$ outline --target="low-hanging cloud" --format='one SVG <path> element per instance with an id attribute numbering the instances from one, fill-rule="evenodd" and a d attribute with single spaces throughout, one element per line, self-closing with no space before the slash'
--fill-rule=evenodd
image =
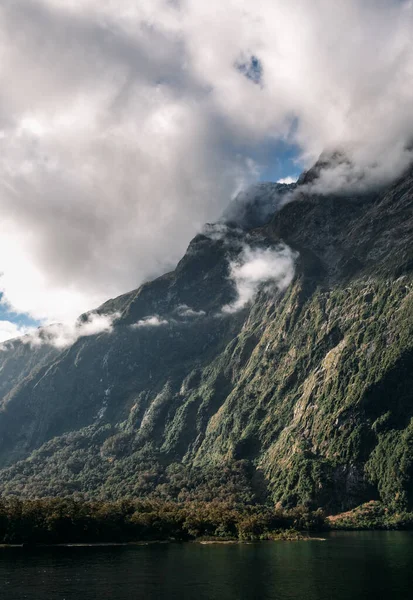
<path id="1" fill-rule="evenodd" d="M 280 140 L 297 146 L 301 165 L 309 166 L 323 150 L 342 148 L 350 160 L 323 176 L 323 190 L 334 190 L 338 186 L 361 187 L 393 178 L 411 161 L 413 126 L 413 44 L 413 3 L 409 0 L 288 0 L 226 0 L 181 0 L 120 0 L 116 3 L 96 0 L 2 0 L 0 7 L 0 80 L 0 289 L 4 303 L 15 312 L 26 313 L 45 323 L 74 320 L 76 316 L 174 266 L 192 237 L 205 222 L 217 219 L 228 202 L 241 188 L 258 179 L 268 164 L 254 161 L 256 148 Z"/>
<path id="2" fill-rule="evenodd" d="M 187 305 L 186 304 L 182 304 L 177 307 L 176 312 L 181 318 L 195 318 L 202 317 L 206 315 L 206 312 L 202 310 L 195 310 Z"/>
<path id="3" fill-rule="evenodd" d="M 26 328 L 20 328 L 16 331 L 10 331 L 6 339 L 19 336 L 19 341 L 24 344 L 28 344 L 35 348 L 45 345 L 52 346 L 60 350 L 72 346 L 75 342 L 81 338 L 97 335 L 103 333 L 111 333 L 115 322 L 120 315 L 119 313 L 115 313 L 104 315 L 96 313 L 92 313 L 87 315 L 82 319 L 72 323 L 59 323 L 37 328 L 30 327 Z M 2 343 L 2 350 L 6 350 L 14 343 L 12 341 Z"/>
<path id="4" fill-rule="evenodd" d="M 277 182 L 277 183 L 286 185 L 290 185 L 296 182 L 298 178 L 294 176 L 287 176 L 287 177 L 279 179 Z"/>
<path id="5" fill-rule="evenodd" d="M 260 288 L 265 284 L 280 291 L 285 290 L 292 281 L 295 273 L 295 262 L 298 255 L 285 244 L 281 244 L 274 248 L 253 248 L 246 246 L 237 260 L 230 263 L 230 277 L 236 286 L 237 297 L 235 301 L 223 307 L 221 312 L 228 313 L 234 313 L 247 306 L 255 297 Z"/>
<path id="6" fill-rule="evenodd" d="M 137 329 L 141 328 L 156 327 L 163 326 L 168 324 L 168 321 L 157 315 L 152 315 L 154 316 L 148 316 L 140 320 L 136 323 L 131 326 L 133 328 Z"/>

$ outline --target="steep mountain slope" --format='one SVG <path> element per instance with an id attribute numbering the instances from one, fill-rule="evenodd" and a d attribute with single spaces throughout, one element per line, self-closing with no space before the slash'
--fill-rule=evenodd
<path id="1" fill-rule="evenodd" d="M 314 178 L 308 173 L 297 188 L 267 188 L 267 202 L 254 204 L 276 207 L 281 195 L 294 189 L 294 199 L 273 214 L 243 211 L 242 223 L 231 217 L 231 224 L 211 226 L 195 237 L 175 271 L 101 306 L 99 314 L 117 314 L 112 332 L 82 338 L 62 352 L 45 345 L 35 350 L 18 340 L 7 346 L 0 357 L 2 395 L 0 418 L 0 492 L 5 494 L 119 497 L 130 494 L 180 498 L 230 496 L 246 501 L 269 499 L 287 505 L 306 504 L 340 511 L 377 497 L 396 507 L 413 507 L 413 278 L 413 171 L 386 189 L 361 196 L 311 196 L 306 184 Z M 246 252 L 278 250 L 285 242 L 297 255 L 294 281 L 284 289 L 264 282 L 250 302 L 236 311 L 222 309 L 237 300 L 233 266 Z"/>

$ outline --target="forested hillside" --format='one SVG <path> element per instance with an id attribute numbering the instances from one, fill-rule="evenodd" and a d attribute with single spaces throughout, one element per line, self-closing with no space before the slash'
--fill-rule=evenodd
<path id="1" fill-rule="evenodd" d="M 299 505 L 336 511 L 345 510 L 374 499 L 396 509 L 413 509 L 413 170 L 399 180 L 384 189 L 353 195 L 318 195 L 311 192 L 309 174 L 294 186 L 260 186 L 248 201 L 241 220 L 229 212 L 225 222 L 207 227 L 193 241 L 175 270 L 101 306 L 95 313 L 113 318 L 113 330 L 81 337 L 69 347 L 57 349 L 46 340 L 35 345 L 26 339 L 6 343 L 0 355 L 0 494 L 26 497 L 65 496 L 87 499 L 151 498 L 208 501 L 218 498 L 245 503 L 272 502 L 290 508 Z M 251 264 L 268 269 L 260 276 L 247 270 Z"/>

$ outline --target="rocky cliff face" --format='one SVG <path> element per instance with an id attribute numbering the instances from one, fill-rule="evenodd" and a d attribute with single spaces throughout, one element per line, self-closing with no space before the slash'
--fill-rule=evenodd
<path id="1" fill-rule="evenodd" d="M 31 496 L 72 494 L 84 497 L 120 497 L 127 495 L 210 499 L 219 495 L 244 501 L 269 500 L 289 506 L 300 504 L 340 511 L 377 497 L 394 507 L 413 507 L 413 171 L 385 189 L 360 196 L 315 196 L 305 187 L 268 187 L 264 212 L 257 213 L 248 202 L 241 221 L 228 217 L 230 223 L 206 227 L 193 241 L 175 271 L 99 307 L 98 314 L 117 314 L 112 332 L 81 338 L 70 347 L 60 351 L 46 344 L 35 348 L 18 340 L 8 344 L 0 355 L 0 493 Z M 295 260 L 295 275 L 290 285 L 273 285 L 268 277 L 255 287 L 251 301 L 234 309 L 239 291 L 233 269 L 245 254 L 276 252 L 288 245 Z M 295 199 L 279 208 L 292 188 Z M 265 196 L 265 188 L 259 187 L 255 198 Z"/>

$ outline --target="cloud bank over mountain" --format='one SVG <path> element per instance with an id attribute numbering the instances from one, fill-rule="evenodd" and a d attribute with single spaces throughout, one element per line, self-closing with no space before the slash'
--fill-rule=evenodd
<path id="1" fill-rule="evenodd" d="M 264 165 L 254 161 L 257 147 L 277 139 L 298 146 L 301 165 L 309 166 L 323 150 L 341 148 L 351 160 L 351 173 L 344 172 L 339 184 L 358 181 L 361 172 L 369 183 L 395 176 L 410 162 L 412 146 L 413 2 L 396 0 L 349 0 L 337 4 L 328 0 L 260 0 L 254 3 L 243 0 L 155 0 L 104 2 L 96 0 L 4 0 L 0 7 L 0 80 L 0 287 L 4 300 L 12 309 L 48 323 L 57 320 L 66 321 L 112 297 L 173 266 L 191 238 L 205 222 L 217 219 L 234 193 L 258 179 Z M 335 188 L 336 174 L 326 188 Z"/>

